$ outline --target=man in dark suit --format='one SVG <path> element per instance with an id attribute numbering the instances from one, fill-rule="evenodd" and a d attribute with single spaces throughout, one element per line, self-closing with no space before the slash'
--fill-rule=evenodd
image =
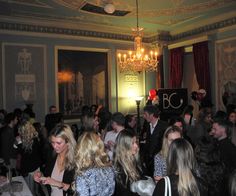
<path id="1" fill-rule="evenodd" d="M 162 144 L 162 140 L 164 132 L 166 129 L 168 125 L 166 122 L 162 121 L 159 119 L 160 111 L 158 107 L 152 105 L 148 105 L 144 107 L 144 118 L 149 124 L 149 125 L 146 131 L 146 140 L 145 149 L 144 160 L 146 168 L 147 169 L 146 174 L 152 177 L 153 176 L 154 168 L 154 156 L 161 150 Z"/>

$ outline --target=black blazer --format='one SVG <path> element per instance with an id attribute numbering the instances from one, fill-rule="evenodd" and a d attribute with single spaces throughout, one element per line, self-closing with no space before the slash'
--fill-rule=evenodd
<path id="1" fill-rule="evenodd" d="M 151 135 L 150 129 L 150 125 L 148 126 L 146 139 L 145 150 L 144 158 L 145 164 L 144 170 L 146 175 L 151 176 L 152 178 L 154 171 L 154 157 L 161 149 L 162 145 L 162 141 L 163 135 L 168 125 L 166 122 L 159 120 L 158 121 L 158 122 L 154 129 L 152 134 Z"/>
<path id="2" fill-rule="evenodd" d="M 154 129 L 152 135 L 150 131 L 151 128 L 149 124 L 149 130 L 147 130 L 146 147 L 146 153 L 148 154 L 149 158 L 153 158 L 155 155 L 156 154 L 161 150 L 162 144 L 163 135 L 165 131 L 168 126 L 168 125 L 165 121 L 159 120 L 158 121 L 158 122 Z"/>
<path id="3" fill-rule="evenodd" d="M 43 173 L 45 177 L 51 176 L 54 166 L 56 162 L 57 154 L 56 154 L 52 152 L 50 152 L 46 162 L 44 171 Z M 74 180 L 75 171 L 74 169 L 72 170 L 67 170 L 67 168 L 64 172 L 63 178 L 62 182 L 66 184 L 72 184 L 72 183 Z M 49 194 L 51 192 L 51 188 L 48 184 L 47 186 Z M 65 191 L 63 191 L 63 196 L 65 196 L 67 192 Z M 51 153 L 51 157 L 50 155 Z"/>

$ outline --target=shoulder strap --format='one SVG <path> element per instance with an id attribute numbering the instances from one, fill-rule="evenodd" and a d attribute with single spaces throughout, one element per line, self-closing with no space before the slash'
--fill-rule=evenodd
<path id="1" fill-rule="evenodd" d="M 167 176 L 168 189 L 169 195 L 170 196 L 172 196 L 171 190 L 171 186 L 169 177 Z"/>
<path id="2" fill-rule="evenodd" d="M 171 186 L 170 181 L 168 176 L 166 176 L 164 177 L 165 183 L 165 196 L 171 196 L 172 195 L 171 190 Z"/>
<path id="3" fill-rule="evenodd" d="M 167 196 L 168 192 L 167 194 L 167 188 L 168 184 L 166 183 L 168 183 L 166 177 L 164 177 L 165 183 L 165 195 L 163 196 Z"/>

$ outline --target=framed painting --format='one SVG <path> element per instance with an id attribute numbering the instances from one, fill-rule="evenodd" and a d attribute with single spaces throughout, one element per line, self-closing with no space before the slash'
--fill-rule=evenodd
<path id="1" fill-rule="evenodd" d="M 56 56 L 56 69 L 57 81 L 56 79 L 57 88 L 58 100 L 57 100 L 59 112 L 63 113 L 64 117 L 69 119 L 80 116 L 84 109 L 91 110 L 99 105 L 101 105 L 105 107 L 109 107 L 108 78 L 108 51 L 105 49 L 99 49 L 85 48 L 65 46 L 58 46 L 55 48 Z"/>

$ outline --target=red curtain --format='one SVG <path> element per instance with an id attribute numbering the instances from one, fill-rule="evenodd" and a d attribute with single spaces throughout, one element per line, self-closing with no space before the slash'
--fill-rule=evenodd
<path id="1" fill-rule="evenodd" d="M 201 42 L 199 43 L 193 44 L 193 48 L 194 62 L 196 76 L 198 84 L 200 89 L 205 89 L 207 93 L 206 97 L 211 98 L 211 92 L 210 79 L 209 60 L 209 56 L 208 43 L 206 40 L 205 42 Z"/>
<path id="2" fill-rule="evenodd" d="M 158 64 L 157 79 L 157 85 L 156 83 L 157 89 L 162 88 L 164 88 L 164 80 L 163 75 L 164 77 L 163 66 L 163 55 L 159 55 L 161 56 L 158 56 L 159 63 Z"/>
<path id="3" fill-rule="evenodd" d="M 169 84 L 170 88 L 180 88 L 181 86 L 183 75 L 183 66 L 184 52 L 184 48 L 182 47 L 178 48 L 172 49 L 170 51 L 170 77 Z"/>

